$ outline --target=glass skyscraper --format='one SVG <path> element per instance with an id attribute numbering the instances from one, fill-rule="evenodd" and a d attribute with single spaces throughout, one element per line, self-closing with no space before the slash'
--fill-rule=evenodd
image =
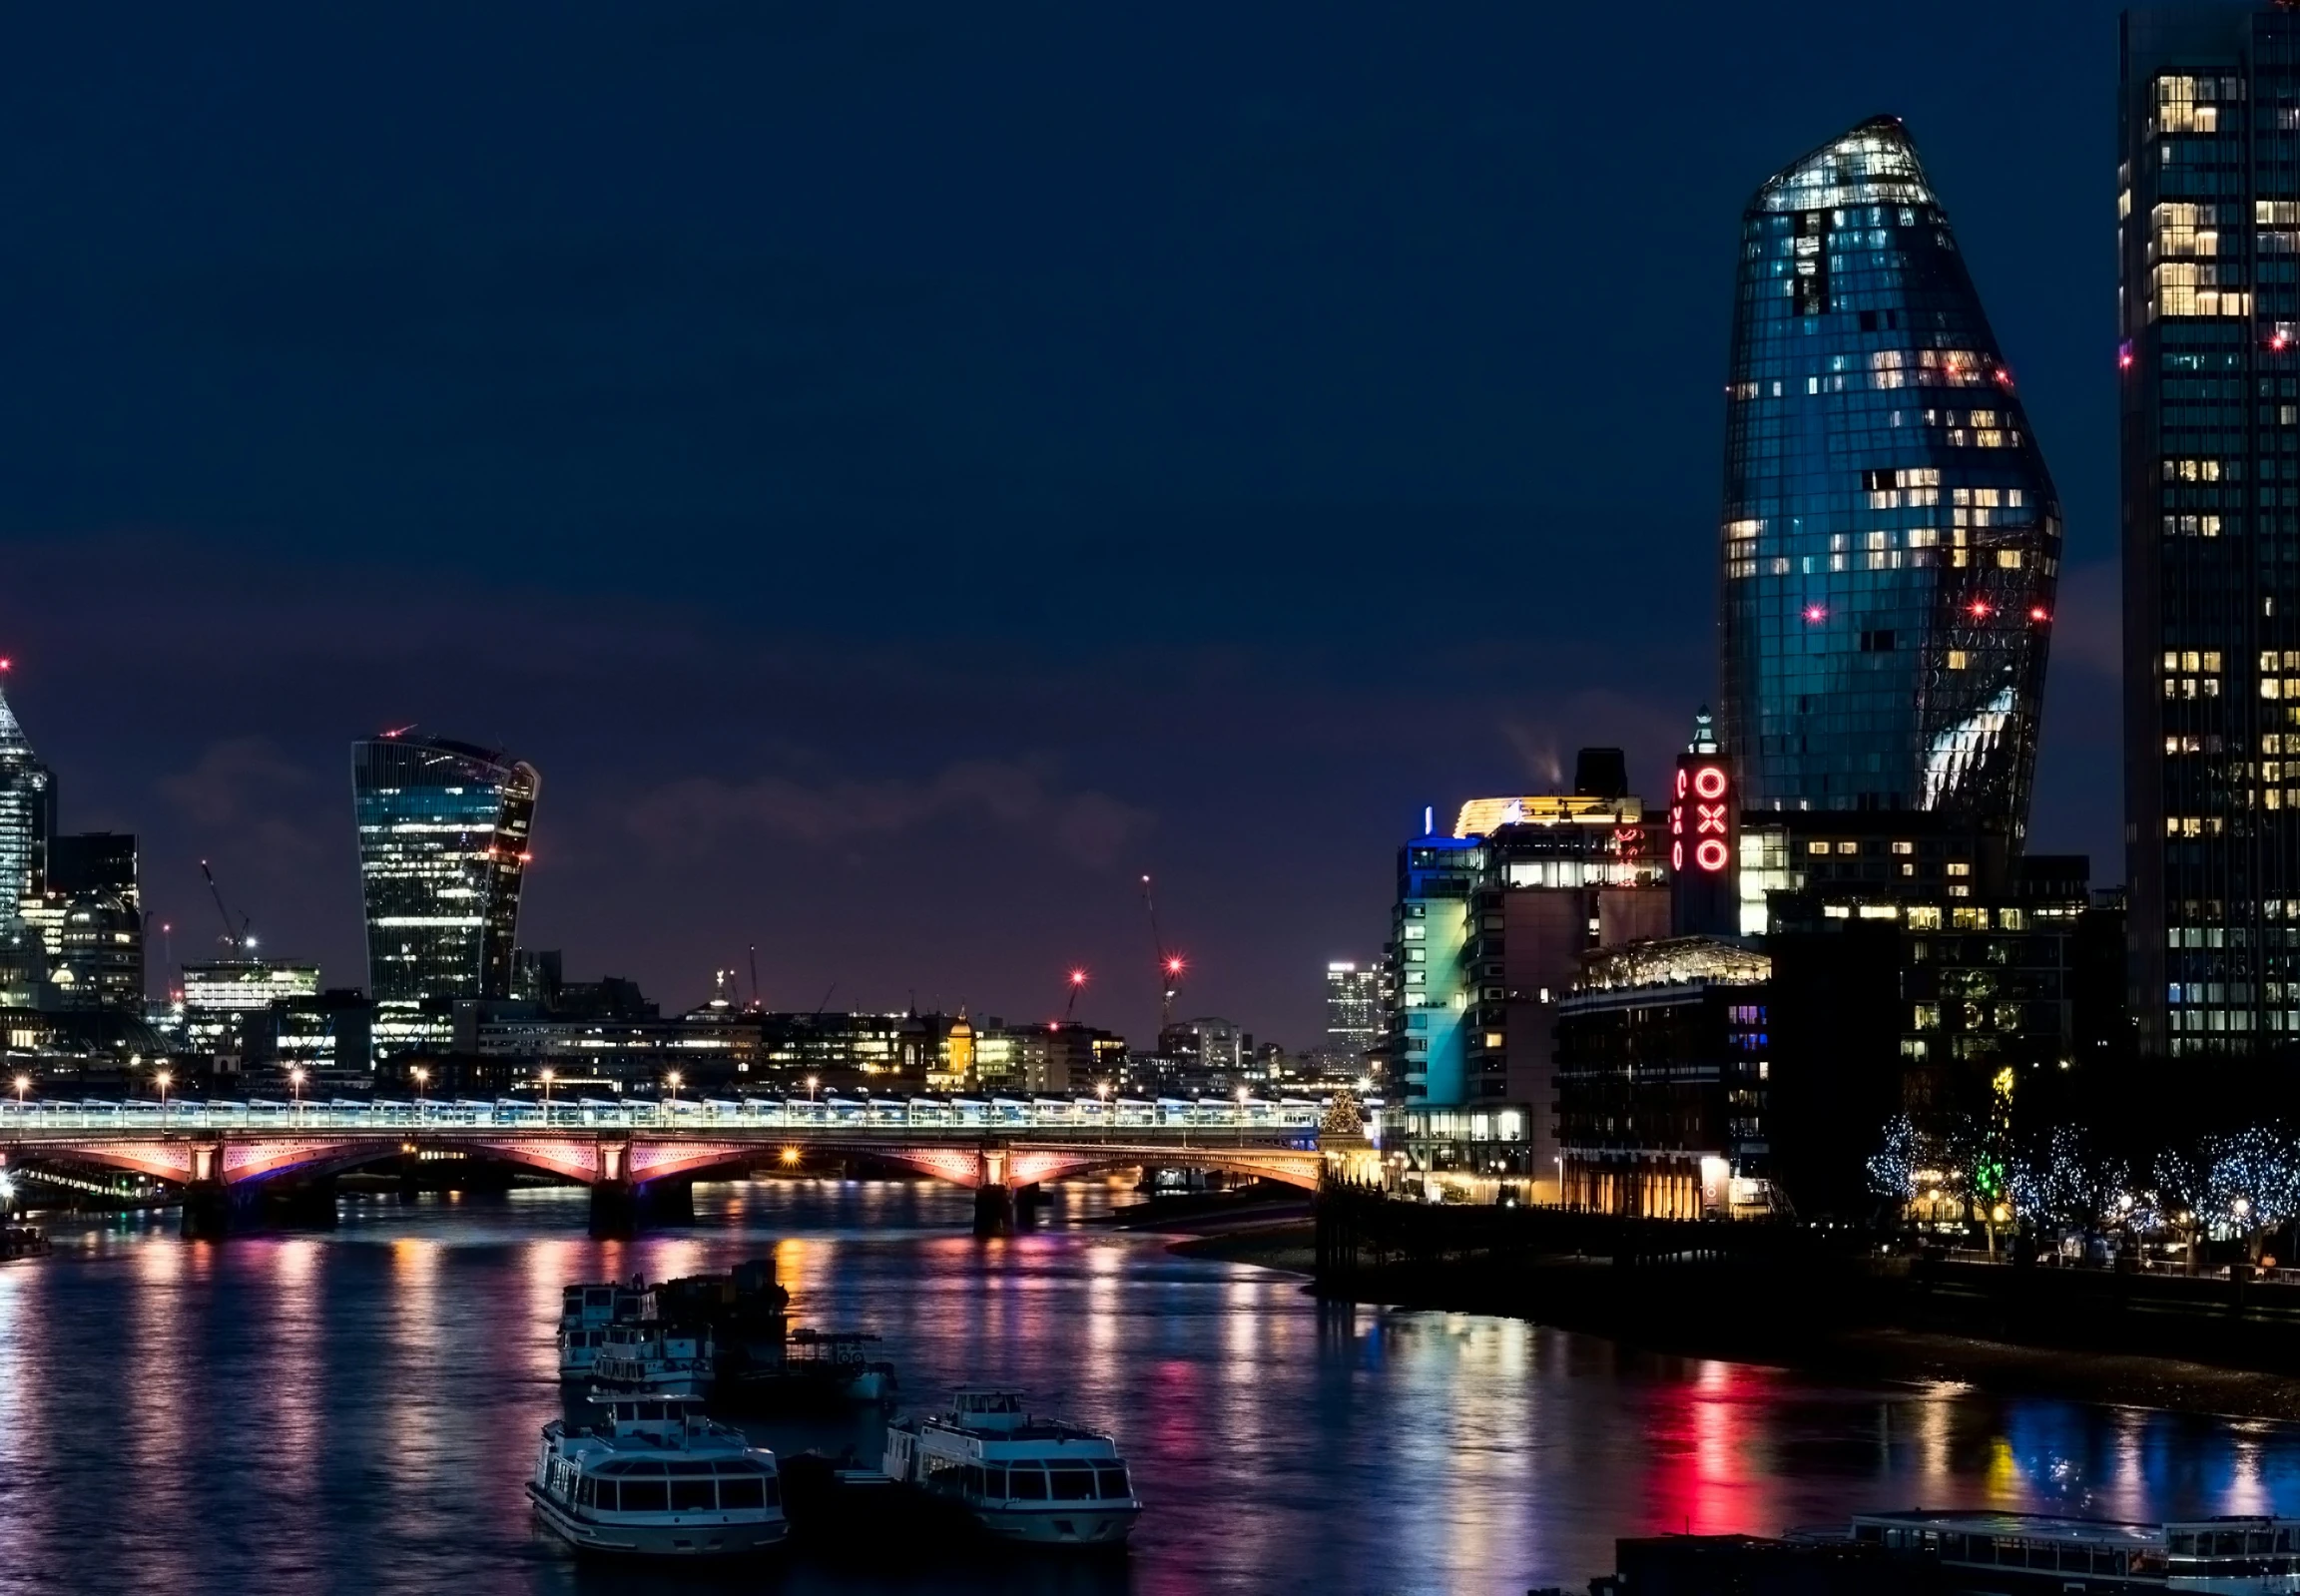
<path id="1" fill-rule="evenodd" d="M 1761 186 L 1744 213 L 1731 353 L 1722 544 L 1723 747 L 1739 773 L 1742 809 L 1924 811 L 2006 834 L 2016 847 L 2025 823 L 2061 539 L 2058 499 L 1941 205 L 1899 120 L 1878 117 L 1815 150 Z"/>
<path id="2" fill-rule="evenodd" d="M 47 847 L 54 828 L 54 781 L 51 772 L 34 754 L 19 722 L 0 692 L 0 925 L 18 920 L 23 900 L 40 892 L 44 885 Z"/>
<path id="3" fill-rule="evenodd" d="M 2300 1044 L 2300 16 L 2282 7 L 2197 6 L 2128 12 L 2123 20 L 2118 213 L 2122 467 L 2126 799 L 2131 997 L 2143 1051 L 2164 1054 L 2259 1054 Z"/>
<path id="4" fill-rule="evenodd" d="M 508 997 L 520 893 L 539 782 L 535 767 L 474 746 L 430 738 L 383 736 L 353 745 L 352 776 L 368 945 L 370 994 L 377 1003 L 377 1050 L 444 1039 L 446 1019 L 438 1007 L 453 1000 Z M 409 1011 L 433 1004 L 432 1017 L 418 1022 Z"/>

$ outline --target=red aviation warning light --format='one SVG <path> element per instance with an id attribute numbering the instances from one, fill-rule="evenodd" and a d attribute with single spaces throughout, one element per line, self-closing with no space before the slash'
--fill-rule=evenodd
<path id="1" fill-rule="evenodd" d="M 2031 607 L 2028 618 L 2033 622 L 2041 624 L 2049 621 L 2049 614 L 2043 606 L 2039 605 Z"/>
<path id="2" fill-rule="evenodd" d="M 1809 623 L 1819 623 L 1826 618 L 1827 611 L 1822 605 L 1812 604 L 1805 607 L 1803 611 L 1803 619 Z"/>
<path id="3" fill-rule="evenodd" d="M 1984 600 L 1975 600 L 1970 607 L 1970 613 L 1977 619 L 1984 619 L 1992 613 L 1992 607 Z"/>

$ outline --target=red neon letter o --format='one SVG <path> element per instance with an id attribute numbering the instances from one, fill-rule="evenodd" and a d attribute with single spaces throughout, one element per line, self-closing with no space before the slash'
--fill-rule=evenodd
<path id="1" fill-rule="evenodd" d="M 1696 850 L 1696 861 L 1701 869 L 1713 873 L 1722 871 L 1726 866 L 1728 859 L 1727 850 L 1724 843 L 1715 839 L 1708 839 L 1699 843 Z"/>
<path id="2" fill-rule="evenodd" d="M 1694 789 L 1701 798 L 1713 799 L 1723 797 L 1727 787 L 1727 778 L 1720 767 L 1702 767 L 1694 777 Z"/>

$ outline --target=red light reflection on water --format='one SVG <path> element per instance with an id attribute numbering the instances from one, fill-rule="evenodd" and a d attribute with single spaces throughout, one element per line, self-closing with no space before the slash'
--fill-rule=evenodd
<path id="1" fill-rule="evenodd" d="M 1647 1416 L 1649 1532 L 1734 1533 L 1760 1526 L 1780 1527 L 1772 1470 L 1767 1466 L 1763 1411 L 1779 1397 L 1780 1376 L 1774 1370 L 1716 1360 L 1703 1360 L 1691 1382 L 1657 1389 Z"/>

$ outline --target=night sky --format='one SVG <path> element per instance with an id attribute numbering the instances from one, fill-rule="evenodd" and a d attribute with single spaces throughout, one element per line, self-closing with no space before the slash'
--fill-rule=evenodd
<path id="1" fill-rule="evenodd" d="M 1070 963 L 1094 972 L 1079 1016 L 1148 1039 L 1156 989 L 1136 876 L 1156 871 L 1165 932 L 1193 961 L 1183 1004 L 1295 1046 L 1316 1041 L 1323 962 L 1380 948 L 1396 847 L 1430 803 L 1552 785 L 1580 742 L 1622 743 L 1647 793 L 1715 682 L 1715 547 L 1729 306 L 1739 209 L 1768 174 L 1871 113 L 1904 115 L 1947 206 L 2059 486 L 2070 523 L 2032 845 L 2094 854 L 2097 882 L 2120 880 L 2114 551 L 2114 9 L 2104 5 L 1474 5 L 400 4 L 44 7 L 11 16 L 1 57 L 0 650 L 17 662 L 8 695 L 60 784 L 66 826 L 142 832 L 147 903 L 174 922 L 177 959 L 215 951 L 204 854 L 270 953 L 318 958 L 331 984 L 363 984 L 346 745 L 388 725 L 507 747 L 545 773 L 521 939 L 683 1007 L 754 940 L 770 1007 L 946 1005 L 1020 1020 L 1056 1011 Z"/>

